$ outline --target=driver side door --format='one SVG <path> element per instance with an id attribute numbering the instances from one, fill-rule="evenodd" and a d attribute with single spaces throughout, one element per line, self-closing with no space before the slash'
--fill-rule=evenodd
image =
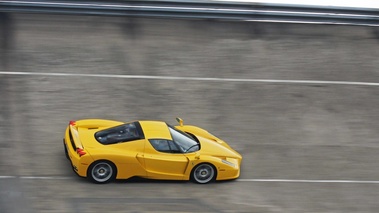
<path id="1" fill-rule="evenodd" d="M 169 179 L 182 180 L 189 161 L 187 157 L 184 155 L 173 141 L 164 139 L 150 139 L 148 143 L 146 143 L 144 156 L 146 171 L 147 169 L 147 175 L 149 178 L 160 179 Z"/>

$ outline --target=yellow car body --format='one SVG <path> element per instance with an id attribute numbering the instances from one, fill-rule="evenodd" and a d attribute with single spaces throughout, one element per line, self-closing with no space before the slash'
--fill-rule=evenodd
<path id="1" fill-rule="evenodd" d="M 224 180 L 239 178 L 242 156 L 234 150 L 224 141 L 216 137 L 205 130 L 195 126 L 184 125 L 180 118 L 180 125 L 173 127 L 162 121 L 135 121 L 127 123 L 116 121 L 97 119 L 87 119 L 85 120 L 71 121 L 66 129 L 63 141 L 66 156 L 70 161 L 74 170 L 79 176 L 87 178 L 96 183 L 106 183 L 116 179 L 127 179 L 136 176 L 151 179 L 180 180 L 193 180 L 198 183 L 206 183 L 216 180 Z"/>

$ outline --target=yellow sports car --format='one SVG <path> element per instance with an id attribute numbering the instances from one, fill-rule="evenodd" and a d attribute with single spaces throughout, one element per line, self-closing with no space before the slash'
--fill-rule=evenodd
<path id="1" fill-rule="evenodd" d="M 96 183 L 106 183 L 116 179 L 126 179 L 136 176 L 151 179 L 182 180 L 191 180 L 197 183 L 205 184 L 215 180 L 235 179 L 239 177 L 242 156 L 230 147 L 227 143 L 211 134 L 205 130 L 195 126 L 183 125 L 183 119 L 177 118 L 179 125 L 175 127 L 161 121 L 135 121 L 127 123 L 109 120 L 93 119 L 70 121 L 63 140 L 66 157 L 70 160 L 74 171 L 80 176 L 85 177 Z"/>

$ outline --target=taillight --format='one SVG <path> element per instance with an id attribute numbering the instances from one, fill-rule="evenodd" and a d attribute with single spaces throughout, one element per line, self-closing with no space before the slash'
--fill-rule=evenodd
<path id="1" fill-rule="evenodd" d="M 81 148 L 77 148 L 76 151 L 79 155 L 80 157 L 86 154 L 86 152 Z"/>
<path id="2" fill-rule="evenodd" d="M 71 126 L 75 126 L 76 125 L 76 121 L 72 120 L 69 122 L 70 127 Z"/>

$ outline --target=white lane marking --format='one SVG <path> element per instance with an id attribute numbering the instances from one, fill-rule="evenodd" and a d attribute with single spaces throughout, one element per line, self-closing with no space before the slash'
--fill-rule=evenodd
<path id="1" fill-rule="evenodd" d="M 379 184 L 379 181 L 372 181 L 354 180 L 310 180 L 292 179 L 238 179 L 235 181 L 242 182 L 279 182 L 286 183 L 284 182 L 291 183 L 350 183 L 369 184 Z"/>
<path id="2" fill-rule="evenodd" d="M 72 179 L 72 177 L 55 176 L 54 176 L 20 176 L 17 178 L 24 179 L 37 179 L 52 180 L 61 180 Z"/>
<path id="3" fill-rule="evenodd" d="M 311 80 L 290 80 L 268 79 L 250 79 L 228 78 L 221 78 L 199 77 L 191 77 L 169 76 L 164 76 L 142 75 L 130 75 L 108 74 L 91 74 L 69 73 L 55 73 L 33 72 L 12 72 L 0 71 L 0 75 L 19 75 L 42 76 L 65 77 L 86 77 L 109 78 L 139 79 L 162 80 L 176 80 L 199 81 L 203 81 L 226 82 L 236 82 L 259 83 L 275 83 L 298 84 L 316 84 L 339 85 L 346 85 L 369 86 L 379 86 L 379 83 L 375 82 L 364 82 L 342 81 L 333 81 Z"/>
<path id="4" fill-rule="evenodd" d="M 351 180 L 319 180 L 311 179 L 307 180 L 303 179 L 237 179 L 234 181 L 239 182 L 269 182 L 290 183 L 341 183 L 362 184 L 379 184 L 379 181 Z M 63 176 L 0 176 L 0 179 L 19 179 L 40 180 L 67 180 L 72 179 L 75 177 Z"/>
<path id="5" fill-rule="evenodd" d="M 11 179 L 18 178 L 16 176 L 0 176 L 0 179 Z"/>
<path id="6" fill-rule="evenodd" d="M 0 176 L 0 179 L 36 179 L 53 180 L 59 180 L 72 179 L 72 177 L 56 176 Z"/>

